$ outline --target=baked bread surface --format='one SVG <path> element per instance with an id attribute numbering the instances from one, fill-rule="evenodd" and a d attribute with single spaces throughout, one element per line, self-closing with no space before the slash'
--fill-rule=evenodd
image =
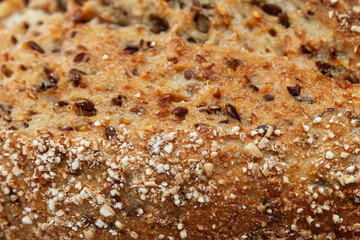
<path id="1" fill-rule="evenodd" d="M 359 135 L 360 115 L 359 82 L 360 6 L 357 1 L 333 0 L 283 1 L 218 0 L 191 1 L 185 0 L 108 0 L 96 1 L 4 0 L 0 5 L 0 239 L 300 239 L 358 239 L 360 235 L 360 196 Z"/>

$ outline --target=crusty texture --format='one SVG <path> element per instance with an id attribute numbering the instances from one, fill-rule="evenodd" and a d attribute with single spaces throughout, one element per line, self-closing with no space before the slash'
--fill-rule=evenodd
<path id="1" fill-rule="evenodd" d="M 254 0 L 167 0 L 64 1 L 46 0 L 6 0 L 0 2 L 0 117 L 0 239 L 272 239 L 276 238 L 305 239 L 357 239 L 360 235 L 360 197 L 359 134 L 360 116 L 359 81 L 360 7 L 355 0 L 287 0 L 258 1 Z"/>

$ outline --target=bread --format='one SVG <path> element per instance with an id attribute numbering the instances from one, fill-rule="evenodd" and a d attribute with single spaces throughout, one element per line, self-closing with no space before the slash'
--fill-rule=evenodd
<path id="1" fill-rule="evenodd" d="M 115 0 L 68 1 L 64 0 L 6 0 L 0 2 L 0 104 L 0 239 L 277 239 L 358 239 L 360 235 L 360 194 L 359 135 L 360 115 L 359 82 L 360 6 L 356 0 L 274 0 L 266 2 L 259 0 Z"/>

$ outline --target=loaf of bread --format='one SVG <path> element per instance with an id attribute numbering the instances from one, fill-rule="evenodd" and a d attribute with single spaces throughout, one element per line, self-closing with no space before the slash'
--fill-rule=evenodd
<path id="1" fill-rule="evenodd" d="M 360 234 L 360 80 L 360 3 L 354 0 L 63 0 L 2 0 L 0 7 L 0 239 L 12 240 L 51 239 L 165 239 L 360 239 Z"/>

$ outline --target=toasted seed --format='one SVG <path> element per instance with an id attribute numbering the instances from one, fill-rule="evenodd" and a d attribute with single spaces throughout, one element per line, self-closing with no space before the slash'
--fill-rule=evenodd
<path id="1" fill-rule="evenodd" d="M 269 102 L 274 100 L 276 98 L 271 94 L 265 94 L 263 97 L 264 100 Z"/>
<path id="2" fill-rule="evenodd" d="M 184 72 L 184 76 L 186 80 L 191 80 L 192 76 L 193 78 L 194 72 L 194 71 L 189 70 L 185 70 Z"/>
<path id="3" fill-rule="evenodd" d="M 97 113 L 97 109 L 95 107 L 94 102 L 93 104 L 90 100 L 83 98 L 79 98 L 75 100 L 75 104 L 81 111 L 82 115 L 87 116 L 95 116 Z"/>
<path id="4" fill-rule="evenodd" d="M 3 116 L 4 120 L 5 120 L 9 122 L 13 121 L 12 120 L 12 119 L 9 114 L 5 113 L 4 114 Z"/>
<path id="5" fill-rule="evenodd" d="M 221 111 L 221 107 L 218 105 L 216 105 L 212 104 L 214 105 L 209 105 L 208 108 L 212 111 L 216 113 L 220 111 Z"/>
<path id="6" fill-rule="evenodd" d="M 77 63 L 78 63 L 83 61 L 86 54 L 86 53 L 83 52 L 78 54 L 74 57 L 73 61 Z"/>
<path id="7" fill-rule="evenodd" d="M 45 130 L 39 130 L 37 131 L 41 138 L 45 138 L 46 139 L 52 137 L 52 135 L 49 131 Z"/>
<path id="8" fill-rule="evenodd" d="M 300 86 L 298 85 L 294 86 L 288 86 L 287 89 L 289 93 L 293 96 L 299 96 L 301 91 Z"/>
<path id="9" fill-rule="evenodd" d="M 335 112 L 335 108 L 328 108 L 320 115 L 321 117 L 327 113 L 331 113 Z"/>
<path id="10" fill-rule="evenodd" d="M 34 50 L 39 52 L 40 53 L 44 53 L 44 51 L 38 44 L 33 41 L 28 41 L 27 44 L 30 48 Z"/>
<path id="11" fill-rule="evenodd" d="M 116 130 L 112 127 L 107 127 L 105 130 L 105 135 L 108 139 L 112 139 L 110 138 L 117 136 L 117 134 Z"/>
<path id="12" fill-rule="evenodd" d="M 61 131 L 72 131 L 73 129 L 74 128 L 70 126 L 66 126 L 62 128 Z"/>
<path id="13" fill-rule="evenodd" d="M 71 69 L 70 70 L 71 75 L 72 74 L 82 75 L 86 75 L 88 74 L 83 71 L 73 68 Z"/>
<path id="14" fill-rule="evenodd" d="M 126 53 L 130 54 L 131 55 L 136 52 L 140 50 L 139 49 L 138 46 L 129 45 L 125 47 L 123 51 Z"/>
<path id="15" fill-rule="evenodd" d="M 248 85 L 247 86 L 251 88 L 257 92 L 259 91 L 259 88 L 257 86 L 250 84 Z"/>
<path id="16" fill-rule="evenodd" d="M 213 94 L 212 94 L 215 98 L 220 99 L 221 97 L 221 92 L 219 86 Z"/>
<path id="17" fill-rule="evenodd" d="M 290 27 L 290 22 L 288 16 L 286 12 L 282 12 L 281 14 L 280 12 L 279 18 L 279 22 L 283 27 L 288 28 Z"/>
<path id="18" fill-rule="evenodd" d="M 306 96 L 302 97 L 298 96 L 297 97 L 293 97 L 294 100 L 298 102 L 302 102 L 310 104 L 314 104 L 315 102 L 315 100 L 311 97 Z"/>
<path id="19" fill-rule="evenodd" d="M 113 105 L 121 107 L 123 103 L 122 98 L 121 94 L 120 96 L 119 94 L 118 97 L 112 99 L 111 101 Z"/>
<path id="20" fill-rule="evenodd" d="M 226 120 L 223 120 L 217 123 L 221 124 L 228 124 L 230 122 L 227 118 Z"/>
<path id="21" fill-rule="evenodd" d="M 210 21 L 208 17 L 200 13 L 199 13 L 194 16 L 194 20 L 199 30 L 204 33 L 208 33 L 210 29 Z"/>
<path id="22" fill-rule="evenodd" d="M 175 108 L 172 112 L 172 114 L 179 118 L 183 118 L 188 114 L 188 110 L 187 107 L 181 107 L 183 106 Z"/>
<path id="23" fill-rule="evenodd" d="M 196 123 L 195 125 L 194 123 L 195 128 L 203 127 L 207 127 L 210 125 L 203 123 Z"/>
<path id="24" fill-rule="evenodd" d="M 241 120 L 240 116 L 237 111 L 235 107 L 232 105 L 228 103 L 228 104 L 225 105 L 226 110 L 230 117 L 231 117 L 239 121 L 240 123 L 241 121 Z"/>
<path id="25" fill-rule="evenodd" d="M 58 101 L 57 103 L 59 107 L 63 107 L 69 105 L 69 103 L 65 101 L 61 100 L 62 101 Z"/>
<path id="26" fill-rule="evenodd" d="M 92 130 L 91 129 L 91 127 L 87 124 L 84 125 L 76 126 L 75 129 L 80 132 L 84 132 Z"/>
<path id="27" fill-rule="evenodd" d="M 198 111 L 202 113 L 206 113 L 210 114 L 211 113 L 209 109 L 201 109 Z"/>
<path id="28" fill-rule="evenodd" d="M 269 15 L 276 16 L 278 16 L 282 11 L 281 7 L 275 4 L 263 4 L 261 7 L 262 10 Z"/>

